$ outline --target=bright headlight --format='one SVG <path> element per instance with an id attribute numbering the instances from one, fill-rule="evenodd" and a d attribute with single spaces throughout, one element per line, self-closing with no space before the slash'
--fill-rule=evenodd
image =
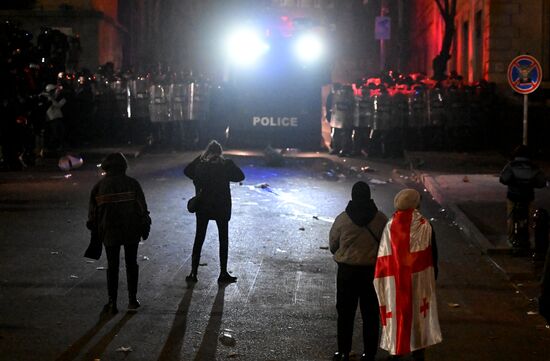
<path id="1" fill-rule="evenodd" d="M 263 41 L 262 38 L 258 32 L 248 28 L 242 28 L 237 30 L 227 38 L 226 47 L 226 51 L 231 62 L 237 65 L 241 65 L 246 66 L 254 64 L 258 59 L 269 50 L 268 44 Z"/>
<path id="2" fill-rule="evenodd" d="M 324 50 L 324 45 L 320 38 L 314 34 L 304 34 L 299 37 L 296 41 L 294 45 L 294 51 L 299 60 L 305 63 L 311 63 L 319 60 L 323 56 Z"/>

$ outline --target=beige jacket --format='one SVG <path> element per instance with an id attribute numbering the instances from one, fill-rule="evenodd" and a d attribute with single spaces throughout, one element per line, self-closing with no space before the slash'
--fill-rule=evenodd
<path id="1" fill-rule="evenodd" d="M 356 225 L 344 210 L 335 220 L 331 228 L 329 235 L 329 248 L 336 262 L 351 265 L 370 266 L 374 266 L 376 262 L 378 250 L 378 245 L 384 228 L 388 220 L 383 213 L 379 211 L 368 226 L 377 239 L 374 238 L 367 228 Z"/>

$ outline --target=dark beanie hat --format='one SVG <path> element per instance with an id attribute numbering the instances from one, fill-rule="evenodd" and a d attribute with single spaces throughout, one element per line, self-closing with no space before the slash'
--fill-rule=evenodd
<path id="1" fill-rule="evenodd" d="M 101 167 L 105 172 L 110 173 L 125 173 L 128 167 L 126 159 L 122 153 L 111 153 L 101 162 Z"/>
<path id="2" fill-rule="evenodd" d="M 351 196 L 353 201 L 363 200 L 367 200 L 371 198 L 371 193 L 370 188 L 368 184 L 362 181 L 358 181 L 353 185 L 352 190 Z"/>

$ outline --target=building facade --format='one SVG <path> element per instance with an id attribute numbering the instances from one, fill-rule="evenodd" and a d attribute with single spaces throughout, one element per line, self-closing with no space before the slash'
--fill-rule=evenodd
<path id="1" fill-rule="evenodd" d="M 457 0 L 457 12 L 454 20 L 455 35 L 451 52 L 451 59 L 448 64 L 448 71 L 454 71 L 463 76 L 464 80 L 471 83 L 483 80 L 496 83 L 501 89 L 507 86 L 507 69 L 512 59 L 517 55 L 530 54 L 539 60 L 543 70 L 543 88 L 550 88 L 550 0 Z M 410 51 L 408 70 L 419 71 L 432 75 L 432 60 L 439 53 L 444 31 L 444 23 L 434 0 L 416 0 L 411 4 Z"/>

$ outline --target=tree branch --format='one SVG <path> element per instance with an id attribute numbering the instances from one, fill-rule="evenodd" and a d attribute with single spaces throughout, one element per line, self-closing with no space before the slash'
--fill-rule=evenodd
<path id="1" fill-rule="evenodd" d="M 434 0 L 437 5 L 437 7 L 438 7 L 441 14 L 444 19 L 446 18 L 446 13 L 444 9 L 443 8 L 442 3 L 441 5 L 440 0 Z"/>

